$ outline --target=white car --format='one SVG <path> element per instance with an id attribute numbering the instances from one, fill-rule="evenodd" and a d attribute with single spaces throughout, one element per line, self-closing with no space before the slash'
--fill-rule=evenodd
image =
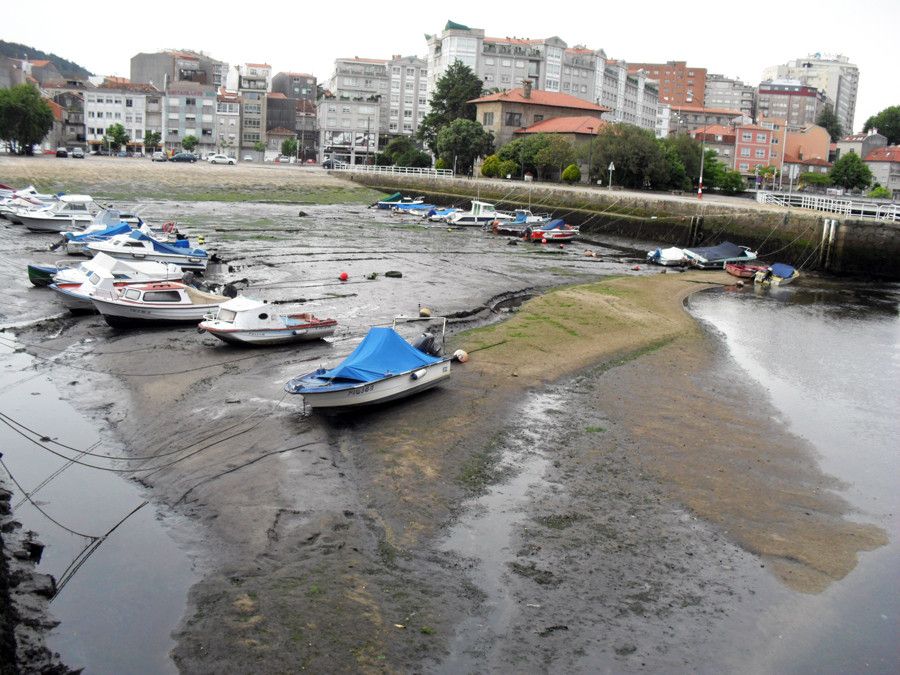
<path id="1" fill-rule="evenodd" d="M 235 158 L 229 157 L 223 154 L 215 154 L 208 157 L 207 161 L 212 164 L 223 164 L 234 165 L 236 162 Z"/>

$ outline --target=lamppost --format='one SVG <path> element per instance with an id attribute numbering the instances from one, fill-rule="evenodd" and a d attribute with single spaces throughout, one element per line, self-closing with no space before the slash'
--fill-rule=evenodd
<path id="1" fill-rule="evenodd" d="M 614 163 L 611 161 L 608 167 L 609 175 L 609 182 L 608 189 L 611 190 L 613 173 L 615 169 Z"/>
<path id="2" fill-rule="evenodd" d="M 703 174 L 704 170 L 705 150 L 705 133 L 701 133 L 701 158 L 700 171 L 698 191 L 698 200 L 702 200 L 703 188 Z"/>
<path id="3" fill-rule="evenodd" d="M 592 182 L 592 162 L 593 140 L 593 127 L 588 126 L 587 129 L 589 136 L 589 152 L 588 175 L 588 183 L 591 184 Z"/>

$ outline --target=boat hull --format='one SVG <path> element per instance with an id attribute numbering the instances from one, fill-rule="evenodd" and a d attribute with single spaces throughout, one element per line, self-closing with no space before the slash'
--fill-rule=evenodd
<path id="1" fill-rule="evenodd" d="M 81 223 L 88 225 L 93 221 L 93 216 L 80 217 L 51 218 L 24 214 L 20 214 L 19 219 L 24 226 L 30 231 L 37 232 L 59 233 L 77 229 Z"/>
<path id="2" fill-rule="evenodd" d="M 185 305 L 175 305 L 167 307 L 151 306 L 144 304 L 140 305 L 103 299 L 92 295 L 92 301 L 97 310 L 102 314 L 105 321 L 111 326 L 118 328 L 125 328 L 151 326 L 198 324 L 206 314 L 217 308 L 219 304 Z"/>
<path id="3" fill-rule="evenodd" d="M 213 326 L 211 322 L 202 322 L 198 328 L 229 344 L 245 346 L 274 346 L 316 340 L 331 336 L 335 331 L 336 323 L 328 326 L 318 326 L 306 328 L 264 329 L 223 329 Z"/>
<path id="4" fill-rule="evenodd" d="M 409 371 L 371 382 L 350 384 L 344 387 L 337 385 L 330 385 L 326 387 L 301 387 L 291 388 L 291 382 L 285 387 L 288 392 L 302 395 L 306 404 L 313 408 L 337 411 L 374 406 L 408 397 L 437 386 L 450 377 L 451 372 L 450 359 L 445 359 L 413 371 Z M 315 374 L 311 374 L 294 380 L 301 382 Z"/>
<path id="5" fill-rule="evenodd" d="M 29 281 L 34 285 L 40 287 L 45 287 L 53 283 L 53 277 L 60 269 L 55 266 L 49 266 L 30 264 L 27 267 Z"/>
<path id="6" fill-rule="evenodd" d="M 98 252 L 102 252 L 119 259 L 139 262 L 150 261 L 175 264 L 184 270 L 205 271 L 209 258 L 203 257 L 170 255 L 161 253 L 150 253 L 138 252 L 132 253 L 112 248 L 100 248 L 91 243 L 84 248 L 83 253 L 93 256 Z"/>
<path id="7" fill-rule="evenodd" d="M 767 265 L 748 265 L 733 263 L 725 263 L 725 271 L 734 276 L 741 278 L 753 278 L 758 272 L 767 270 Z"/>

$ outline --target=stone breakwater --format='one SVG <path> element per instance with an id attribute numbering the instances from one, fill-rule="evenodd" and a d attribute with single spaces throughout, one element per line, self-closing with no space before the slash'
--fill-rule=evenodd
<path id="1" fill-rule="evenodd" d="M 843 219 L 837 214 L 762 205 L 748 199 L 715 196 L 700 202 L 694 196 L 615 190 L 579 186 L 482 179 L 360 173 L 347 175 L 354 182 L 388 192 L 403 191 L 424 195 L 435 203 L 468 206 L 468 199 L 483 199 L 506 209 L 530 206 L 535 212 L 548 211 L 582 227 L 583 234 L 592 238 L 607 236 L 623 237 L 670 246 L 710 245 L 729 240 L 758 250 L 761 258 L 834 273 L 900 279 L 900 224 L 883 221 Z M 836 220 L 832 236 L 830 222 Z"/>

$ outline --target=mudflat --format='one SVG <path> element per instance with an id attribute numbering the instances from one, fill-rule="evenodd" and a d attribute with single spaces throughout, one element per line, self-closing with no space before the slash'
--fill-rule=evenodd
<path id="1" fill-rule="evenodd" d="M 271 269 L 288 295 L 341 308 L 357 329 L 420 301 L 448 312 L 489 301 L 505 290 L 537 294 L 509 315 L 453 330 L 449 347 L 469 350 L 471 361 L 455 365 L 449 384 L 410 400 L 364 413 L 332 417 L 311 414 L 280 391 L 287 378 L 348 353 L 358 333 L 312 349 L 232 350 L 185 331 L 114 332 L 97 319 L 45 321 L 25 333 L 26 342 L 67 352 L 79 375 L 59 370 L 60 387 L 131 456 L 150 457 L 133 471 L 157 507 L 187 516 L 189 525 L 175 533 L 194 554 L 204 579 L 192 589 L 173 658 L 184 672 L 419 672 L 751 669 L 755 657 L 746 635 L 772 603 L 799 593 L 819 593 L 854 569 L 858 553 L 884 544 L 885 532 L 852 518 L 836 481 L 819 470 L 814 454 L 734 372 L 720 344 L 684 312 L 683 299 L 704 288 L 733 286 L 734 278 L 715 272 L 633 274 L 625 259 L 591 267 L 574 252 L 503 246 L 482 233 L 411 229 L 390 224 L 360 225 L 358 240 L 315 241 L 310 260 L 350 267 L 352 283 L 363 269 L 407 265 L 401 286 L 388 279 L 334 289 L 330 300 L 276 274 L 293 260 L 256 229 L 201 229 L 202 213 L 191 211 L 192 224 L 206 235 L 240 238 L 222 248 L 240 275 Z M 276 226 L 307 247 L 312 230 L 283 225 L 287 215 L 270 212 Z M 485 248 L 494 257 L 475 263 Z"/>

